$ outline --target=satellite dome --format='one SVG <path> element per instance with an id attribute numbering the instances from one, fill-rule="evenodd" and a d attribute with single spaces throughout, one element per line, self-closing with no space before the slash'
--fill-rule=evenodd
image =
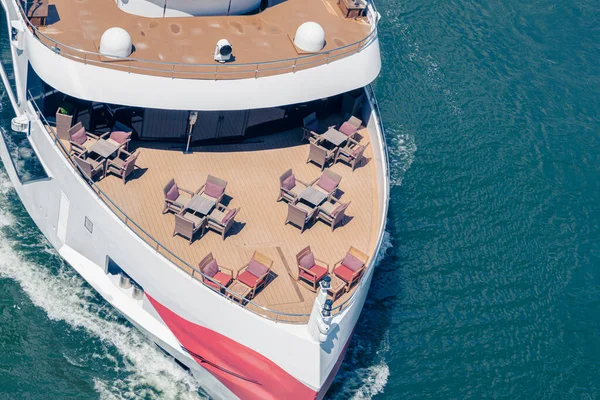
<path id="1" fill-rule="evenodd" d="M 302 50 L 309 52 L 318 52 L 323 49 L 325 42 L 325 31 L 317 22 L 305 22 L 297 29 L 294 41 L 295 46 Z"/>
<path id="2" fill-rule="evenodd" d="M 101 54 L 108 56 L 124 58 L 128 57 L 132 52 L 132 41 L 131 37 L 127 31 L 118 27 L 113 27 L 106 30 L 102 35 L 100 41 L 100 46 L 99 50 Z"/>

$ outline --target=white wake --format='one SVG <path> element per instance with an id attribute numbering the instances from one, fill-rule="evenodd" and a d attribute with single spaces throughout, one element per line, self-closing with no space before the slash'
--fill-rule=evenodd
<path id="1" fill-rule="evenodd" d="M 164 354 L 138 330 L 123 323 L 114 309 L 99 299 L 95 292 L 67 265 L 56 254 L 40 233 L 38 242 L 42 244 L 42 251 L 46 250 L 56 258 L 52 262 L 61 263 L 57 273 L 51 273 L 49 268 L 29 261 L 13 249 L 5 230 L 14 228 L 14 223 L 12 215 L 3 210 L 0 215 L 0 277 L 12 279 L 18 283 L 34 305 L 44 310 L 50 320 L 66 322 L 72 329 L 80 329 L 101 340 L 102 345 L 94 350 L 95 354 L 90 354 L 91 359 L 99 358 L 123 378 L 107 381 L 96 377 L 94 385 L 102 399 L 130 399 L 134 398 L 157 399 L 199 399 L 197 383 L 190 375 Z M 6 207 L 11 186 L 7 176 L 3 171 L 0 175 L 0 205 Z M 74 365 L 85 364 L 85 360 L 70 360 L 65 356 L 66 360 Z M 111 354 L 111 349 L 116 349 L 123 360 L 119 360 Z"/>

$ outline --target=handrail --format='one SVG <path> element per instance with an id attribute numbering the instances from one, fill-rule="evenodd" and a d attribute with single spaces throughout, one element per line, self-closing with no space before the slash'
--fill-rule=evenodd
<path id="1" fill-rule="evenodd" d="M 184 78 L 189 77 L 196 79 L 210 79 L 217 80 L 223 76 L 229 76 L 233 79 L 240 79 L 240 76 L 259 78 L 261 73 L 278 72 L 276 73 L 295 72 L 300 68 L 307 68 L 332 62 L 344 58 L 348 55 L 358 53 L 371 44 L 377 37 L 377 27 L 379 19 L 379 15 L 372 0 L 368 0 L 367 7 L 368 18 L 371 24 L 371 28 L 367 36 L 355 42 L 323 52 L 278 60 L 247 63 L 237 63 L 227 64 L 213 63 L 209 64 L 172 62 L 140 59 L 131 57 L 108 57 L 99 53 L 80 49 L 59 42 L 43 33 L 29 20 L 20 0 L 14 0 L 17 4 L 24 20 L 40 43 L 57 54 L 86 64 L 107 65 L 101 58 L 109 58 L 113 61 L 109 64 L 112 68 L 132 72 L 147 72 L 160 73 L 167 77 L 175 78 L 180 77 Z M 130 62 L 145 63 L 153 67 L 132 66 Z M 197 68 L 210 68 L 210 71 L 202 71 Z M 125 66 L 117 61 L 129 61 Z M 186 70 L 175 70 L 178 66 Z M 69 54 L 69 50 L 76 54 Z M 43 38 L 51 43 L 46 43 Z M 97 61 L 92 57 L 98 57 Z M 281 66 L 290 63 L 294 64 Z"/>
<path id="2" fill-rule="evenodd" d="M 372 107 L 372 111 L 374 112 L 380 127 L 381 131 L 381 136 L 382 140 L 385 140 L 385 129 L 381 117 L 379 108 L 374 92 L 373 88 L 371 84 L 370 84 L 365 87 L 366 93 L 369 99 Z M 336 310 L 339 314 L 347 304 L 348 305 L 354 298 L 359 289 L 357 288 L 351 296 L 343 302 L 336 306 L 332 308 L 332 314 L 333 316 Z M 386 179 L 389 183 L 390 174 L 388 160 L 388 150 L 387 146 L 384 141 L 381 145 L 384 149 L 384 164 L 386 167 Z M 371 264 L 371 268 L 374 268 L 375 264 L 377 260 L 378 254 L 375 254 Z"/>
<path id="3" fill-rule="evenodd" d="M 223 297 L 227 297 L 226 294 L 231 293 L 228 288 L 224 287 L 220 283 L 205 275 L 200 271 L 179 257 L 147 232 L 131 218 L 106 195 L 96 184 L 93 180 L 87 177 L 81 167 L 68 156 L 69 152 L 65 147 L 58 136 L 55 128 L 49 124 L 36 102 L 30 90 L 28 90 L 29 96 L 29 100 L 34 106 L 38 115 L 49 129 L 46 130 L 52 133 L 54 145 L 59 146 L 69 163 L 79 172 L 81 177 L 96 193 L 101 200 L 110 207 L 114 207 L 124 218 L 123 222 L 141 239 L 148 244 L 151 244 L 141 236 L 138 232 L 127 225 L 130 222 L 154 243 L 153 248 L 159 253 L 159 248 L 165 251 L 186 267 L 192 270 L 191 274 L 187 270 L 171 260 L 172 263 L 183 271 L 191 275 L 192 278 L 198 279 L 195 275 L 199 274 L 202 277 L 218 285 L 221 289 L 225 291 L 225 295 L 219 292 L 213 291 Z M 246 304 L 251 304 L 256 307 L 265 312 L 275 314 L 275 319 L 271 316 L 260 313 L 250 308 L 244 307 L 240 304 L 230 299 L 232 303 L 237 304 L 245 309 L 270 320 L 277 322 L 283 322 L 293 324 L 305 324 L 310 316 L 310 314 L 299 314 L 289 313 L 273 310 L 260 305 L 250 300 L 246 300 Z M 300 321 L 293 321 L 280 319 L 280 317 L 288 317 L 297 318 L 301 317 L 306 320 Z"/>

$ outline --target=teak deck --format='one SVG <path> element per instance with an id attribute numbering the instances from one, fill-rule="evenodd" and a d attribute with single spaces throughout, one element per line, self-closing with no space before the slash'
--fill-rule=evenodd
<path id="1" fill-rule="evenodd" d="M 211 251 L 219 264 L 234 271 L 239 270 L 248 262 L 256 249 L 273 260 L 274 278 L 254 297 L 256 303 L 273 310 L 304 314 L 310 313 L 316 295 L 296 280 L 297 270 L 295 255 L 306 246 L 310 245 L 316 257 L 329 263 L 331 267 L 343 257 L 351 245 L 373 257 L 377 236 L 378 208 L 376 170 L 370 145 L 366 150 L 364 163 L 353 172 L 349 166 L 339 163 L 329 168 L 343 176 L 340 186 L 342 202 L 351 201 L 345 223 L 332 233 L 330 227 L 318 221 L 302 234 L 297 227 L 284 223 L 287 213 L 287 203 L 276 201 L 279 191 L 279 176 L 290 167 L 302 181 L 310 181 L 320 175 L 320 168 L 311 163 L 307 164 L 308 145 L 299 141 L 303 134 L 299 128 L 286 132 L 248 140 L 240 144 L 195 147 L 192 154 L 183 154 L 180 147 L 168 148 L 163 144 L 138 142 L 129 149 L 137 147 L 141 153 L 138 159 L 139 171 L 124 185 L 121 179 L 110 175 L 98 182 L 98 186 L 131 218 L 156 239 L 195 268 L 201 259 Z M 204 183 L 208 173 L 228 181 L 224 202 L 229 202 L 229 207 L 242 207 L 234 225 L 224 242 L 219 234 L 209 231 L 191 244 L 180 236 L 173 237 L 174 214 L 162 214 L 164 202 L 163 187 L 173 177 L 180 187 L 195 191 Z M 369 141 L 368 130 L 362 129 L 362 144 Z M 336 305 L 348 298 L 348 293 L 337 299 Z"/>
<path id="2" fill-rule="evenodd" d="M 371 27 L 365 17 L 357 20 L 344 18 L 335 0 L 288 0 L 253 15 L 237 16 L 216 16 L 149 18 L 129 14 L 119 9 L 114 0 L 50 0 L 50 5 L 56 7 L 58 19 L 48 18 L 48 26 L 39 27 L 43 34 L 58 42 L 76 49 L 97 53 L 102 34 L 106 29 L 117 26 L 127 30 L 131 36 L 134 48 L 131 58 L 153 62 L 182 63 L 176 70 L 181 74 L 195 72 L 190 78 L 202 78 L 199 74 L 213 72 L 220 64 L 215 62 L 212 55 L 218 40 L 225 38 L 231 42 L 235 61 L 224 66 L 234 74 L 221 76 L 222 79 L 242 77 L 236 75 L 236 65 L 250 63 L 262 63 L 295 58 L 305 54 L 299 54 L 291 40 L 295 35 L 296 29 L 304 22 L 313 21 L 321 24 L 326 34 L 326 44 L 323 52 L 339 48 L 360 41 L 368 36 Z M 145 68 L 137 73 L 156 74 L 157 69 L 170 72 L 172 67 L 167 64 L 153 64 L 146 62 L 101 59 L 96 55 L 86 55 L 88 62 L 103 62 L 104 67 L 121 69 L 131 67 Z M 60 50 L 62 55 L 84 58 L 83 54 L 63 46 Z M 292 68 L 292 62 L 274 64 L 266 68 Z M 187 68 L 185 64 L 208 64 L 206 68 L 195 66 Z M 49 45 L 54 46 L 47 39 L 39 37 Z M 266 71 L 265 74 L 281 73 L 276 71 Z M 249 68 L 240 66 L 240 72 Z"/>

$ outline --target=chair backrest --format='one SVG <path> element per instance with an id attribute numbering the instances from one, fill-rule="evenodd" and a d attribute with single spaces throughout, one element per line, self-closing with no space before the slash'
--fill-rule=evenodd
<path id="1" fill-rule="evenodd" d="M 323 175 L 327 176 L 327 177 L 335 182 L 337 182 L 336 183 L 338 187 L 342 179 L 342 176 L 330 170 L 324 170 L 322 174 Z"/>
<path id="2" fill-rule="evenodd" d="M 317 117 L 316 112 L 313 112 L 307 116 L 303 119 L 303 123 L 304 127 L 306 127 L 315 121 L 317 121 Z"/>
<path id="3" fill-rule="evenodd" d="M 272 267 L 273 263 L 273 262 L 270 258 L 263 254 L 257 251 L 255 251 L 252 257 L 254 260 L 264 266 L 270 271 Z"/>
<path id="4" fill-rule="evenodd" d="M 131 131 L 127 132 L 121 131 L 111 131 L 110 138 L 120 144 L 124 143 L 131 138 L 132 133 Z"/>
<path id="5" fill-rule="evenodd" d="M 354 247 L 350 247 L 349 251 L 347 252 L 350 254 L 361 261 L 364 262 L 366 268 L 366 266 L 369 258 L 366 254 L 359 250 Z"/>
<path id="6" fill-rule="evenodd" d="M 309 154 L 308 159 L 322 166 L 326 164 L 327 158 L 327 150 L 321 146 L 317 144 L 310 142 L 309 145 Z"/>
<path id="7" fill-rule="evenodd" d="M 234 211 L 233 215 L 226 221 L 224 225 L 222 225 L 222 230 L 225 235 L 232 226 L 235 221 L 235 217 L 236 217 L 241 208 L 235 208 Z"/>
<path id="8" fill-rule="evenodd" d="M 194 225 L 193 221 L 191 221 L 178 214 L 175 214 L 175 232 L 185 237 L 190 238 L 192 237 L 194 230 Z"/>
<path id="9" fill-rule="evenodd" d="M 91 163 L 90 162 L 79 157 L 74 156 L 73 158 L 84 174 L 86 176 L 90 179 L 92 179 L 92 174 L 93 168 Z"/>
<path id="10" fill-rule="evenodd" d="M 280 181 L 280 187 L 284 186 L 283 185 L 283 181 L 289 177 L 293 175 L 292 169 L 289 169 L 281 175 L 279 179 Z"/>
<path id="11" fill-rule="evenodd" d="M 227 185 L 227 181 L 224 180 L 213 176 L 209 174 L 206 181 L 214 184 L 225 189 Z"/>
<path id="12" fill-rule="evenodd" d="M 212 252 L 206 256 L 199 262 L 198 267 L 199 271 L 204 275 L 204 269 L 214 258 Z M 204 276 L 202 276 L 203 281 L 204 280 Z"/>
<path id="13" fill-rule="evenodd" d="M 302 228 L 304 227 L 306 221 L 308 216 L 307 212 L 288 202 L 288 210 L 287 221 L 292 223 Z"/>
<path id="14" fill-rule="evenodd" d="M 312 253 L 311 248 L 310 246 L 307 246 L 299 252 L 296 256 L 297 264 L 300 264 L 300 260 L 310 253 Z"/>
<path id="15" fill-rule="evenodd" d="M 342 204 L 340 208 L 337 210 L 333 210 L 335 211 L 333 216 L 334 218 L 331 226 L 335 226 L 344 219 L 345 215 L 345 212 L 351 202 L 347 202 L 349 203 Z"/>
<path id="16" fill-rule="evenodd" d="M 365 151 L 368 144 L 364 146 L 360 145 L 358 149 L 354 152 L 352 152 L 352 156 L 353 158 L 352 162 L 354 163 L 358 163 L 362 160 L 364 151 Z"/>
<path id="17" fill-rule="evenodd" d="M 71 138 L 73 134 L 83 128 L 82 121 L 78 122 L 68 130 L 69 138 Z"/>
<path id="18" fill-rule="evenodd" d="M 167 194 L 175 184 L 175 182 L 174 178 L 172 178 L 163 189 L 164 196 L 166 199 L 167 195 Z"/>
<path id="19" fill-rule="evenodd" d="M 344 119 L 349 123 L 358 129 L 359 129 L 362 124 L 362 120 L 350 114 L 345 114 L 345 115 Z"/>
<path id="20" fill-rule="evenodd" d="M 125 178 L 133 171 L 135 167 L 135 163 L 140 153 L 141 152 L 137 151 L 131 155 L 126 159 L 124 163 L 122 172 L 123 178 Z"/>

